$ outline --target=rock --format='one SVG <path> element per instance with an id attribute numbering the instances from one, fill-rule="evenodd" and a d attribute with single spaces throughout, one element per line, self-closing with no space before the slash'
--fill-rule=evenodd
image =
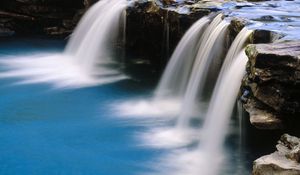
<path id="1" fill-rule="evenodd" d="M 263 81 L 267 81 L 273 79 L 275 79 L 280 82 L 285 81 L 293 81 L 298 82 L 300 79 L 300 41 L 290 41 L 292 42 L 287 42 L 268 44 L 263 44 L 249 45 L 246 49 L 246 53 L 249 58 L 250 67 L 252 76 L 260 78 Z"/>
<path id="2" fill-rule="evenodd" d="M 0 37 L 7 36 L 11 36 L 15 34 L 15 31 L 12 30 L 8 28 L 2 27 L 0 27 Z"/>
<path id="3" fill-rule="evenodd" d="M 85 8 L 84 4 L 84 0 L 1 0 L 0 5 L 0 19 L 7 19 L 9 22 L 4 23 L 0 20 L 0 26 L 9 25 L 8 29 L 12 30 L 16 34 L 54 34 L 55 36 L 60 33 L 60 34 L 65 36 L 70 34 L 70 33 L 76 25 L 79 19 L 77 14 L 80 10 Z M 50 28 L 59 28 L 61 32 L 48 32 Z M 72 24 L 64 25 L 67 23 L 64 21 L 72 21 Z M 61 31 L 64 30 L 64 32 Z"/>
<path id="4" fill-rule="evenodd" d="M 159 66 L 164 66 L 179 41 L 187 29 L 196 21 L 202 17 L 211 13 L 216 8 L 209 7 L 211 8 L 204 7 L 204 3 L 202 1 L 203 7 L 201 9 L 201 2 L 191 4 L 186 1 L 178 2 L 180 1 L 165 1 L 143 0 L 134 1 L 127 10 L 127 14 L 126 53 L 135 58 L 143 58 L 151 60 L 152 64 Z"/>
<path id="5" fill-rule="evenodd" d="M 84 2 L 83 3 L 86 8 L 88 8 L 98 1 L 99 0 L 84 0 Z"/>
<path id="6" fill-rule="evenodd" d="M 300 113 L 300 90 L 299 92 L 300 84 L 300 42 L 296 41 L 288 41 L 284 42 L 281 42 L 269 44 L 255 44 L 249 45 L 246 49 L 246 53 L 249 57 L 249 61 L 247 67 L 247 73 L 243 81 L 243 90 L 248 92 L 248 97 L 243 97 L 246 110 L 250 113 L 250 119 L 253 124 L 259 128 L 263 126 L 269 126 L 271 123 L 277 126 L 277 122 L 286 123 L 297 119 Z M 267 127 L 265 129 L 274 129 L 277 127 Z M 263 122 L 267 122 L 264 125 Z"/>
<path id="7" fill-rule="evenodd" d="M 284 37 L 285 36 L 281 33 L 276 32 L 268 30 L 258 29 L 256 29 L 253 33 L 250 38 L 250 43 L 258 44 L 263 43 L 271 43 Z"/>
<path id="8" fill-rule="evenodd" d="M 237 35 L 244 27 L 250 23 L 249 21 L 243 18 L 238 18 L 234 17 L 236 18 L 232 18 L 230 24 L 230 26 L 229 27 L 231 40 L 235 40 L 234 39 Z"/>
<path id="9" fill-rule="evenodd" d="M 66 28 L 52 27 L 48 27 L 50 28 L 46 28 L 44 29 L 47 35 L 55 36 L 59 37 L 61 36 L 65 36 L 73 32 L 71 31 L 73 30 L 67 30 Z"/>
<path id="10" fill-rule="evenodd" d="M 300 166 L 299 162 L 300 154 L 300 139 L 296 137 L 291 136 L 287 134 L 283 134 L 285 135 L 282 135 L 276 147 L 277 151 L 269 155 L 264 156 L 254 161 L 253 171 L 253 175 L 299 175 L 300 173 Z"/>
<path id="11" fill-rule="evenodd" d="M 244 105 L 245 110 L 249 113 L 250 117 L 250 121 L 252 125 L 259 129 L 266 129 L 270 130 L 277 129 L 283 129 L 284 127 L 283 121 L 277 115 L 272 112 L 260 102 L 259 101 L 254 99 L 255 98 L 252 98 L 248 100 L 247 101 Z"/>

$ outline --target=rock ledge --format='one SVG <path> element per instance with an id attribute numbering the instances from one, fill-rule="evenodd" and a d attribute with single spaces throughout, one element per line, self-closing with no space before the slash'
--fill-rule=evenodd
<path id="1" fill-rule="evenodd" d="M 287 134 L 283 134 L 285 135 L 282 135 L 276 147 L 277 151 L 269 155 L 264 156 L 254 161 L 253 171 L 253 175 L 299 175 L 300 173 L 300 139 L 296 137 L 291 136 Z"/>

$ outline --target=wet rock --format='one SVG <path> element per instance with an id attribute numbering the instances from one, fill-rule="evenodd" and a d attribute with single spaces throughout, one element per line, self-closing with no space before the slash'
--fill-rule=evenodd
<path id="1" fill-rule="evenodd" d="M 263 82 L 267 81 L 274 80 L 281 82 L 285 82 L 298 83 L 300 79 L 300 73 L 299 75 L 300 67 L 300 41 L 290 41 L 292 42 L 287 42 L 268 44 L 263 44 L 251 45 L 247 47 L 246 52 L 249 58 L 250 68 L 251 77 L 256 78 Z"/>
<path id="2" fill-rule="evenodd" d="M 165 1 L 144 0 L 134 1 L 127 10 L 126 45 L 126 53 L 133 57 L 149 59 L 155 65 L 164 66 L 177 44 L 185 32 L 193 23 L 202 17 L 209 14 L 216 9 L 212 8 L 201 8 L 201 5 L 189 4 L 192 2 L 182 1 Z"/>
<path id="3" fill-rule="evenodd" d="M 300 108 L 300 77 L 299 73 L 300 67 L 300 42 L 296 41 L 291 41 L 287 42 L 283 42 L 268 44 L 261 44 L 249 45 L 246 49 L 246 53 L 249 57 L 249 61 L 247 67 L 247 74 L 243 81 L 243 92 L 247 91 L 247 96 L 243 97 L 244 106 L 250 115 L 250 120 L 252 124 L 261 129 L 277 129 L 280 123 L 285 125 L 288 123 L 293 123 L 294 120 L 299 120 Z"/>
<path id="4" fill-rule="evenodd" d="M 8 25 L 11 27 L 7 28 L 11 30 L 16 34 L 59 34 L 55 32 L 45 32 L 50 30 L 48 28 L 60 28 L 60 31 L 64 30 L 64 32 L 58 32 L 64 35 L 68 35 L 76 25 L 79 19 L 80 18 L 74 18 L 80 9 L 84 9 L 84 0 L 2 0 L 0 3 L 0 18 L 9 20 L 9 23 L 4 23 L 0 20 L 0 26 Z M 65 21 L 72 21 L 72 24 L 66 25 Z"/>
<path id="5" fill-rule="evenodd" d="M 86 8 L 88 8 L 98 1 L 99 0 L 84 0 L 84 2 L 83 3 Z"/>
<path id="6" fill-rule="evenodd" d="M 285 36 L 281 33 L 276 32 L 268 30 L 258 29 L 256 29 L 253 33 L 250 38 L 250 43 L 258 44 L 263 43 L 271 43 L 284 37 Z"/>
<path id="7" fill-rule="evenodd" d="M 11 36 L 15 34 L 15 31 L 12 30 L 8 28 L 2 27 L 0 27 L 0 37 L 7 36 Z"/>
<path id="8" fill-rule="evenodd" d="M 229 27 L 230 34 L 230 38 L 231 42 L 233 41 L 238 34 L 244 27 L 250 23 L 249 21 L 243 18 L 237 18 L 235 17 L 231 19 Z"/>
<path id="9" fill-rule="evenodd" d="M 250 117 L 250 121 L 252 125 L 259 129 L 267 129 L 271 130 L 276 129 L 283 129 L 284 127 L 283 121 L 271 110 L 259 101 L 254 98 L 251 98 L 247 100 L 247 101 L 244 105 L 245 110 L 249 113 Z"/>
<path id="10" fill-rule="evenodd" d="M 254 161 L 253 171 L 253 175 L 299 175 L 300 173 L 300 163 L 299 165 L 300 157 L 300 139 L 296 137 L 291 136 L 287 134 L 283 134 L 285 135 L 282 135 L 276 147 L 277 151 L 269 155 L 264 156 Z"/>

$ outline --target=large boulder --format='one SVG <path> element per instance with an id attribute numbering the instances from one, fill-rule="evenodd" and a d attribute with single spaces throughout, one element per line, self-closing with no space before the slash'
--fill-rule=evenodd
<path id="1" fill-rule="evenodd" d="M 283 42 L 268 44 L 257 44 L 249 45 L 246 49 L 246 53 L 249 57 L 249 61 L 247 67 L 247 74 L 244 79 L 243 84 L 243 95 L 244 107 L 250 114 L 250 122 L 259 128 L 265 128 L 261 126 L 270 126 L 264 129 L 269 129 L 282 128 L 283 124 L 287 124 L 297 118 L 300 113 L 300 67 L 300 42 L 296 41 L 287 41 Z M 273 126 L 268 124 L 275 122 Z M 264 121 L 269 125 L 264 125 Z M 282 124 L 277 123 L 281 120 Z"/>
<path id="2" fill-rule="evenodd" d="M 285 135 L 282 135 L 276 147 L 277 151 L 269 155 L 264 156 L 254 161 L 253 170 L 253 175 L 299 175 L 300 173 L 300 139 L 296 137 L 291 136 L 287 134 L 283 134 Z"/>

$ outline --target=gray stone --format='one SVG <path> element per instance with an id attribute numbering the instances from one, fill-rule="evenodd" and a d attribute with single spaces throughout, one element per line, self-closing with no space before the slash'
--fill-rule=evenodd
<path id="1" fill-rule="evenodd" d="M 296 137 L 291 136 L 287 134 L 283 134 L 285 135 L 282 135 L 276 147 L 277 151 L 269 155 L 264 156 L 254 161 L 253 170 L 253 175 L 300 175 L 299 152 L 300 154 L 300 139 Z"/>

